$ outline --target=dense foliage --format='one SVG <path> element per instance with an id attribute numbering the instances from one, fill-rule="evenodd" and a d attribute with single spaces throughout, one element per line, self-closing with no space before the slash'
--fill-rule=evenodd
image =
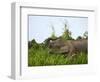
<path id="1" fill-rule="evenodd" d="M 88 63 L 87 58 L 87 54 L 83 53 L 80 53 L 74 57 L 66 57 L 65 59 L 64 55 L 58 54 L 50 54 L 49 55 L 48 50 L 46 47 L 45 49 L 41 47 L 38 49 L 30 48 L 28 54 L 29 52 L 28 59 L 28 65 L 31 66 L 37 66 L 52 65 L 58 65 L 73 64 L 87 64 Z"/>

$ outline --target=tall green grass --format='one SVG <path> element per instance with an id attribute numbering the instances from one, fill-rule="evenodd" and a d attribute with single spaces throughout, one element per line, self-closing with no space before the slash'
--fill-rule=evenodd
<path id="1" fill-rule="evenodd" d="M 48 48 L 44 48 L 46 49 L 42 48 L 34 49 L 35 48 L 30 48 L 28 51 L 28 66 L 40 66 L 55 65 L 67 65 L 71 64 L 69 65 L 74 64 L 87 64 L 88 62 L 88 55 L 85 53 L 80 53 L 73 57 L 64 57 L 64 55 L 60 54 L 52 54 L 48 53 Z"/>

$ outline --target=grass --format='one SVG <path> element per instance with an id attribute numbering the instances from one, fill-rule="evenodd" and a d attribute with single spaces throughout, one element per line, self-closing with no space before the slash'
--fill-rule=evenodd
<path id="1" fill-rule="evenodd" d="M 71 64 L 69 65 L 76 64 L 87 64 L 88 62 L 88 55 L 85 53 L 80 53 L 78 54 L 74 57 L 66 57 L 65 59 L 64 55 L 60 54 L 50 54 L 49 55 L 48 50 L 46 47 L 45 49 L 41 48 L 37 49 L 31 48 L 29 48 L 28 53 L 28 66 L 41 66 L 56 65 L 67 65 Z"/>

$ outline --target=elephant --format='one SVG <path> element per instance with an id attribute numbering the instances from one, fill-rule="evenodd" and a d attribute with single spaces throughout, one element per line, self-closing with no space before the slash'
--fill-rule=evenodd
<path id="1" fill-rule="evenodd" d="M 60 54 L 64 54 L 66 56 L 75 54 L 80 52 L 84 52 L 87 53 L 88 45 L 88 40 L 87 39 L 73 40 L 64 40 L 60 38 L 56 38 L 58 39 L 49 39 L 48 42 L 48 46 L 50 50 L 49 53 L 54 54 L 52 53 Z"/>

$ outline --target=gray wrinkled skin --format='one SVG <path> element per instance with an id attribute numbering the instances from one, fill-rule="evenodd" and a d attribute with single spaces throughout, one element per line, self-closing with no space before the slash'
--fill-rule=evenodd
<path id="1" fill-rule="evenodd" d="M 87 52 L 88 42 L 89 41 L 85 39 L 77 40 L 69 40 L 65 41 L 61 39 L 58 39 L 54 40 L 50 40 L 48 44 L 49 49 L 50 49 L 49 53 L 54 53 L 58 54 L 56 53 L 60 54 L 64 54 L 66 56 L 75 54 L 79 52 Z"/>

